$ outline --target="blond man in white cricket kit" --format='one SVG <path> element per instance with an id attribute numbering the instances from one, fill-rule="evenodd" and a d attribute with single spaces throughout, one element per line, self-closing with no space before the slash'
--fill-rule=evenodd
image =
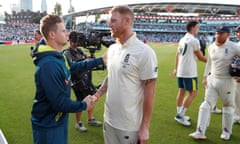
<path id="1" fill-rule="evenodd" d="M 110 15 L 109 28 L 110 26 L 112 37 L 116 39 L 116 44 L 111 45 L 108 50 L 108 58 L 107 65 L 108 75 L 101 88 L 94 95 L 98 97 L 107 92 L 106 96 L 104 116 L 104 138 L 105 144 L 137 144 L 135 143 L 145 144 L 149 137 L 149 129 L 153 108 L 156 81 L 158 76 L 157 69 L 158 67 L 156 55 L 152 48 L 145 44 L 137 38 L 136 34 L 133 30 L 134 14 L 132 10 L 126 6 L 116 6 L 111 10 Z"/>
<path id="2" fill-rule="evenodd" d="M 233 122 L 236 124 L 240 124 L 240 83 L 237 83 L 236 91 L 235 102 L 235 106 L 234 117 Z M 238 26 L 237 28 L 236 26 L 235 33 L 235 34 L 239 41 L 240 39 L 240 26 Z M 240 46 L 240 41 L 238 43 Z"/>
<path id="3" fill-rule="evenodd" d="M 222 102 L 223 109 L 222 120 L 222 133 L 219 137 L 224 140 L 229 140 L 232 133 L 232 129 L 234 109 L 234 103 L 236 84 L 234 80 L 229 73 L 229 65 L 231 64 L 232 60 L 235 55 L 240 55 L 240 46 L 233 42 L 229 41 L 230 31 L 228 27 L 221 26 L 217 28 L 215 36 L 215 41 L 208 49 L 208 58 L 204 74 L 205 87 L 206 87 L 205 93 L 205 97 L 204 101 L 200 106 L 198 115 L 198 119 L 196 131 L 193 133 L 189 134 L 189 136 L 195 139 L 206 139 L 205 133 L 209 123 L 210 123 L 211 109 L 215 103 L 218 96 L 219 96 Z M 208 74 L 210 71 L 212 75 L 208 76 Z"/>

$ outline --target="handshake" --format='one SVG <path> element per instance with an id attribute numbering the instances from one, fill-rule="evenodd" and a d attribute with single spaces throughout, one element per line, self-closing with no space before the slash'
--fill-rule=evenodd
<path id="1" fill-rule="evenodd" d="M 95 95 L 89 95 L 82 100 L 87 103 L 87 110 L 86 108 L 87 111 L 93 109 L 93 108 L 99 97 L 98 97 Z"/>
<path id="2" fill-rule="evenodd" d="M 240 77 L 236 76 L 233 77 L 236 82 L 239 83 L 240 83 Z"/>

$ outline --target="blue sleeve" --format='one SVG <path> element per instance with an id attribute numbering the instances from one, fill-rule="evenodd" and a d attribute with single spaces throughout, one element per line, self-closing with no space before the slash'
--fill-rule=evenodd
<path id="1" fill-rule="evenodd" d="M 64 112 L 79 112 L 87 109 L 87 104 L 84 102 L 78 101 L 74 101 L 70 99 L 70 88 L 71 90 L 70 83 L 70 79 L 66 78 L 66 74 L 65 74 L 63 69 L 60 64 L 59 64 L 55 62 L 48 63 L 44 64 L 41 68 L 41 75 L 40 73 L 41 84 L 40 84 L 43 88 L 45 92 L 46 97 L 52 107 L 55 111 Z"/>
<path id="2" fill-rule="evenodd" d="M 101 58 L 93 58 L 95 59 L 86 60 L 78 62 L 76 62 L 70 61 L 68 58 L 68 62 L 70 66 L 70 71 L 73 72 L 82 72 L 88 70 L 90 70 L 98 66 L 103 65 L 104 65 L 103 59 Z"/>

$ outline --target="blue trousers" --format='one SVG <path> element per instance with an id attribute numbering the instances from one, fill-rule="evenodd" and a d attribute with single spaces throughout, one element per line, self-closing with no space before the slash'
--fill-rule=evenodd
<path id="1" fill-rule="evenodd" d="M 38 126 L 34 126 L 34 124 L 32 124 L 32 130 L 34 142 L 34 144 L 68 144 L 68 124 L 66 121 L 65 123 L 56 127 L 46 128 L 39 128 Z"/>

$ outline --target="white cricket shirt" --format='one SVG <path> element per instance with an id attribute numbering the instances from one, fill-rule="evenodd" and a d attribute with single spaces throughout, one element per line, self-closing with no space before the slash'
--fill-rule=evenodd
<path id="1" fill-rule="evenodd" d="M 227 40 L 223 45 L 219 47 L 214 43 L 209 46 L 208 51 L 208 58 L 204 73 L 204 76 L 207 76 L 210 71 L 212 76 L 219 78 L 229 78 L 231 77 L 229 73 L 229 65 L 231 64 L 232 60 L 232 58 L 236 55 L 240 55 L 240 47 L 238 44 L 231 41 Z"/>
<path id="2" fill-rule="evenodd" d="M 197 67 L 196 58 L 194 52 L 200 49 L 200 44 L 198 39 L 196 38 L 191 34 L 190 33 L 186 33 L 184 37 L 179 41 L 178 50 L 178 62 L 177 73 L 177 77 L 183 77 L 188 78 L 197 77 Z"/>
<path id="3" fill-rule="evenodd" d="M 107 65 L 108 73 L 108 88 L 107 92 L 105 105 L 104 120 L 113 127 L 121 130 L 130 131 L 135 131 L 139 130 L 143 114 L 143 104 L 144 92 L 142 80 L 154 79 L 157 78 L 157 59 L 155 53 L 152 48 L 137 39 L 135 32 L 123 45 L 119 44 L 115 44 L 110 47 L 108 51 L 108 61 Z"/>

